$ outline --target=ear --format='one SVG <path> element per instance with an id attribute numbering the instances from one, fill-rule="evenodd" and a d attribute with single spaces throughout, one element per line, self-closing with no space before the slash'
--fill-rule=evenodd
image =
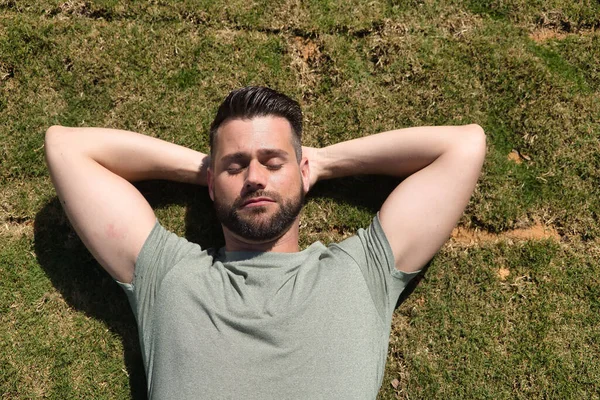
<path id="1" fill-rule="evenodd" d="M 207 180 L 209 195 L 212 201 L 214 202 L 214 175 L 211 167 L 209 166 L 207 169 Z"/>
<path id="2" fill-rule="evenodd" d="M 304 157 L 303 157 L 300 163 L 300 169 L 303 186 L 303 189 L 305 194 L 309 192 L 310 188 L 310 168 L 308 158 Z"/>

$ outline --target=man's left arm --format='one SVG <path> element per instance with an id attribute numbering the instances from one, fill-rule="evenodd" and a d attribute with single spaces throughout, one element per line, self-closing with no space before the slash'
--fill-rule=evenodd
<path id="1" fill-rule="evenodd" d="M 305 148 L 304 152 L 309 161 L 312 185 L 319 180 L 361 174 L 380 174 L 406 178 L 391 192 L 382 206 L 379 215 L 382 227 L 391 246 L 395 259 L 395 267 L 402 272 L 413 272 L 422 268 L 444 244 L 465 209 L 480 174 L 486 151 L 485 134 L 479 125 L 461 126 L 419 127 L 395 130 L 340 143 L 320 149 Z"/>

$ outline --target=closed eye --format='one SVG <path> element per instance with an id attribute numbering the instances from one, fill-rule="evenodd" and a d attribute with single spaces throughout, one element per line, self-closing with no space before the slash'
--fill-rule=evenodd
<path id="1" fill-rule="evenodd" d="M 236 165 L 234 166 L 230 166 L 225 170 L 231 175 L 235 175 L 241 172 L 244 168 L 240 166 Z"/>
<path id="2" fill-rule="evenodd" d="M 278 170 L 282 168 L 283 164 L 267 164 L 266 166 L 268 170 Z"/>

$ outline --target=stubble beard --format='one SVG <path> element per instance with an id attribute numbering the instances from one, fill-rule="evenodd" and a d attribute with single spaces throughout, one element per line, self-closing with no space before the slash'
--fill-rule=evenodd
<path id="1" fill-rule="evenodd" d="M 222 224 L 233 233 L 245 239 L 257 242 L 264 242 L 274 240 L 280 237 L 289 230 L 299 214 L 302 208 L 304 201 L 304 193 L 301 185 L 298 195 L 291 199 L 284 201 L 278 193 L 260 190 L 248 194 L 243 197 L 238 197 L 231 206 L 222 203 L 219 198 L 215 196 L 214 205 L 216 211 L 217 217 Z M 248 200 L 257 197 L 269 197 L 279 205 L 279 209 L 269 218 L 264 218 L 267 212 L 267 206 L 257 206 L 242 210 L 242 204 Z"/>

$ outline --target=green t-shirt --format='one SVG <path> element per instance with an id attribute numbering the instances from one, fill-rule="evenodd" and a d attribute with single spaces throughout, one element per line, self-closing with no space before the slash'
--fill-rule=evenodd
<path id="1" fill-rule="evenodd" d="M 157 222 L 138 256 L 133 284 L 121 284 L 128 296 L 138 324 L 150 399 L 375 399 L 383 377 L 393 310 L 400 294 L 413 275 L 395 270 L 393 254 L 376 216 L 372 225 L 340 243 L 325 246 L 318 241 L 299 253 L 233 252 L 206 250 L 166 230 Z"/>

